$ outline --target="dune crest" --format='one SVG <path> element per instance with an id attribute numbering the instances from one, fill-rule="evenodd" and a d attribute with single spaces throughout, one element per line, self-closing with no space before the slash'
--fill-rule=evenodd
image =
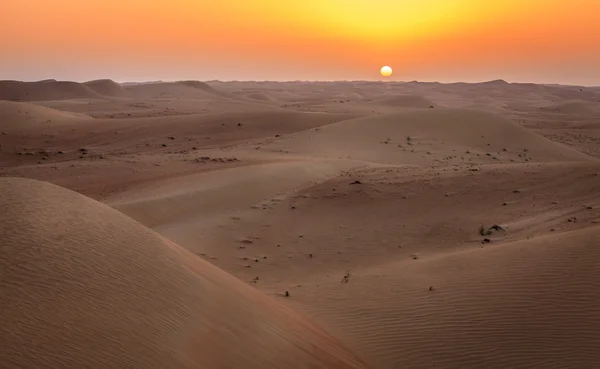
<path id="1" fill-rule="evenodd" d="M 84 84 L 92 89 L 101 95 L 113 97 L 120 97 L 128 95 L 123 87 L 119 84 L 109 79 L 102 79 L 100 80 L 96 80 L 85 82 Z"/>

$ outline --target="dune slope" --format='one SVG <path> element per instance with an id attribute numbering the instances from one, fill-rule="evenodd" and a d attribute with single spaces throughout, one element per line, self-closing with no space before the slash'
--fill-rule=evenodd
<path id="1" fill-rule="evenodd" d="M 219 97 L 227 97 L 227 94 L 225 94 L 212 87 L 206 83 L 197 81 L 180 81 L 178 82 L 161 82 L 126 86 L 125 90 L 133 96 L 137 98 L 209 98 L 213 99 Z"/>
<path id="2" fill-rule="evenodd" d="M 600 296 L 596 293 L 600 285 L 596 266 L 600 260 L 600 227 L 595 227 L 566 233 L 448 254 L 425 260 L 398 261 L 353 273 L 348 283 L 334 281 L 306 293 L 301 306 L 344 330 L 357 345 L 370 352 L 383 368 L 596 368 L 600 362 L 600 352 L 596 349 L 600 344 Z"/>
<path id="3" fill-rule="evenodd" d="M 553 104 L 549 106 L 542 107 L 541 110 L 551 112 L 565 114 L 573 114 L 573 115 L 594 113 L 596 111 L 600 111 L 600 105 L 592 102 L 580 100 L 568 100 L 562 102 Z"/>
<path id="4" fill-rule="evenodd" d="M 35 128 L 44 125 L 54 126 L 66 123 L 71 123 L 84 120 L 89 120 L 92 118 L 87 115 L 62 111 L 30 103 L 7 101 L 0 101 L 0 129 Z"/>
<path id="5" fill-rule="evenodd" d="M 117 83 L 109 79 L 100 79 L 102 80 L 97 80 L 85 82 L 84 85 L 89 87 L 98 93 L 105 96 L 118 97 L 126 96 L 127 93 L 123 87 Z"/>
<path id="6" fill-rule="evenodd" d="M 363 364 L 328 335 L 289 309 L 206 262 L 195 258 L 181 248 L 113 209 L 76 193 L 47 183 L 27 179 L 1 178 L 0 183 L 1 199 L 0 232 L 3 236 L 0 251 L 0 331 L 0 366 L 10 368 L 62 367 L 71 368 L 364 368 Z"/>
<path id="7" fill-rule="evenodd" d="M 399 164 L 431 164 L 439 161 L 440 156 L 462 157 L 474 163 L 484 162 L 561 161 L 590 160 L 587 156 L 575 150 L 551 141 L 532 132 L 501 116 L 477 110 L 436 108 L 410 111 L 353 119 L 329 125 L 318 130 L 305 131 L 276 140 L 263 147 L 275 150 L 288 150 L 294 153 L 309 154 L 324 157 L 350 158 L 382 163 Z"/>
<path id="8" fill-rule="evenodd" d="M 391 95 L 393 96 L 388 96 L 377 99 L 371 102 L 371 104 L 380 105 L 388 107 L 399 108 L 427 108 L 434 107 L 434 103 L 428 99 L 422 96 L 414 95 Z"/>

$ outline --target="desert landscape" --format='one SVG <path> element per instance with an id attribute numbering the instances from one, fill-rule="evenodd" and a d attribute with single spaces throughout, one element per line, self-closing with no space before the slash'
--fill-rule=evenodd
<path id="1" fill-rule="evenodd" d="M 388 82 L 246 82 L 198 81 L 119 83 L 107 79 L 82 83 L 52 80 L 34 82 L 0 81 L 0 368 L 182 368 L 191 369 L 278 368 L 599 368 L 600 358 L 600 87 L 511 83 L 500 80 L 478 83 Z"/>

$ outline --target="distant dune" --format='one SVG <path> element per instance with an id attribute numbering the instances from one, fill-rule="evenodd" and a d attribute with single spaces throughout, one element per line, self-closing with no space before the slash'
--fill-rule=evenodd
<path id="1" fill-rule="evenodd" d="M 0 100 L 0 129 L 23 128 L 34 128 L 41 125 L 53 125 L 53 126 L 72 123 L 78 121 L 91 119 L 91 117 L 83 114 L 61 111 L 54 109 L 30 103 L 23 102 L 3 101 Z"/>
<path id="2" fill-rule="evenodd" d="M 168 82 L 156 83 L 140 84 L 125 86 L 125 89 L 133 96 L 137 98 L 205 98 L 209 97 L 212 98 L 225 95 L 206 83 L 197 81 L 182 81 L 178 82 Z"/>
<path id="3" fill-rule="evenodd" d="M 140 99 L 151 98 L 185 98 L 230 97 L 203 82 L 197 81 L 162 82 L 134 84 L 125 84 L 121 85 L 109 79 L 102 79 L 83 83 L 48 80 L 36 82 L 0 81 L 0 100 L 21 101 L 41 101 L 75 99 L 104 99 L 114 97 L 125 97 L 129 96 Z"/>
<path id="4" fill-rule="evenodd" d="M 0 100 L 19 101 L 41 101 L 86 98 L 103 98 L 100 94 L 91 88 L 81 83 L 64 81 L 46 80 L 48 81 L 34 82 L 4 81 L 0 81 Z"/>
<path id="5" fill-rule="evenodd" d="M 355 119 L 335 123 L 322 128 L 318 131 L 306 131 L 276 140 L 265 147 L 276 149 L 285 149 L 294 152 L 330 157 L 347 158 L 394 164 L 422 164 L 430 162 L 433 154 L 466 157 L 474 162 L 520 161 L 524 158 L 530 158 L 534 161 L 555 161 L 586 160 L 586 156 L 577 151 L 544 138 L 501 116 L 478 110 L 437 108 L 433 109 L 414 110 Z"/>
<path id="6" fill-rule="evenodd" d="M 504 86 L 509 85 L 509 83 L 502 79 L 496 79 L 498 80 L 493 80 L 480 83 L 481 85 L 488 86 Z"/>
<path id="7" fill-rule="evenodd" d="M 97 80 L 85 82 L 84 84 L 92 89 L 101 95 L 113 97 L 120 97 L 128 95 L 123 87 L 117 83 L 109 79 L 103 79 L 101 80 Z"/>
<path id="8" fill-rule="evenodd" d="M 47 183 L 27 179 L 0 178 L 1 199 L 0 231 L 3 241 L 0 250 L 0 299 L 1 307 L 0 362 L 8 368 L 68 367 L 121 368 L 257 368 L 366 368 L 360 362 L 329 336 L 293 311 L 149 230 L 113 209 L 76 193 Z"/>

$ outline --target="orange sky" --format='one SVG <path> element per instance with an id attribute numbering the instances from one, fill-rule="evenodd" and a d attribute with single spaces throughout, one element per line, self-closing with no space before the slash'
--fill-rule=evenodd
<path id="1" fill-rule="evenodd" d="M 394 68 L 393 80 L 477 81 L 503 78 L 510 81 L 562 83 L 600 85 L 600 0 L 197 0 L 0 0 L 0 79 L 36 80 L 51 78 L 83 81 L 98 78 L 111 78 L 118 81 L 195 79 L 204 80 L 298 80 L 380 79 L 378 71 L 386 63 Z"/>

